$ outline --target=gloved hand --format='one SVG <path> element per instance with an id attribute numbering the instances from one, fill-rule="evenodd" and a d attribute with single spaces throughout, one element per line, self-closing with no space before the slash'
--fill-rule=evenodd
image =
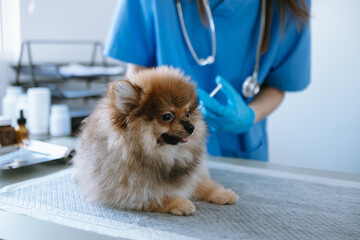
<path id="1" fill-rule="evenodd" d="M 247 131 L 252 127 L 254 123 L 255 117 L 254 111 L 248 106 L 238 92 L 232 87 L 230 83 L 220 76 L 216 76 L 215 82 L 222 85 L 221 91 L 226 95 L 227 99 L 227 105 L 223 105 L 213 98 L 210 97 L 208 93 L 200 89 L 198 91 L 198 95 L 200 99 L 200 105 L 203 104 L 203 105 L 200 109 L 206 121 L 212 130 L 216 131 L 225 132 L 230 132 L 238 134 L 243 133 Z"/>

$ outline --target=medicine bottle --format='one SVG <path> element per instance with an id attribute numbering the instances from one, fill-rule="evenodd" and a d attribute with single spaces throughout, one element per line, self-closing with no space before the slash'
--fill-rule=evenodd
<path id="1" fill-rule="evenodd" d="M 18 120 L 20 116 L 20 110 L 23 110 L 23 114 L 24 118 L 27 118 L 28 108 L 28 98 L 26 93 L 23 93 L 19 95 L 17 104 L 15 110 L 16 116 L 16 120 Z"/>
<path id="2" fill-rule="evenodd" d="M 8 86 L 6 90 L 6 94 L 2 100 L 2 108 L 3 112 L 2 115 L 7 118 L 9 118 L 11 119 L 11 123 L 14 127 L 16 124 L 16 116 L 17 112 L 15 112 L 16 107 L 18 100 L 19 97 L 22 92 L 22 88 L 18 86 Z"/>
<path id="3" fill-rule="evenodd" d="M 11 119 L 3 116 L 0 116 L 0 147 L 3 147 L 11 145 L 16 144 L 15 130 L 11 125 Z"/>
<path id="4" fill-rule="evenodd" d="M 56 105 L 52 105 L 51 109 L 50 120 L 50 135 L 55 137 L 60 136 L 67 136 L 71 134 L 71 119 L 68 106 L 64 104 L 60 104 Z"/>
<path id="5" fill-rule="evenodd" d="M 36 87 L 34 88 L 29 88 L 27 91 L 28 106 L 28 110 L 26 114 L 27 120 L 27 126 L 29 130 L 31 135 L 39 136 L 42 135 L 47 135 L 49 130 L 49 115 L 51 99 L 51 93 L 49 88 L 41 87 Z"/>
<path id="6" fill-rule="evenodd" d="M 20 110 L 20 116 L 18 120 L 17 119 L 18 127 L 15 131 L 16 135 L 16 139 L 19 144 L 22 144 L 23 142 L 23 140 L 28 140 L 28 136 L 29 134 L 28 130 L 25 125 L 26 123 L 26 117 L 25 119 L 23 110 Z"/>

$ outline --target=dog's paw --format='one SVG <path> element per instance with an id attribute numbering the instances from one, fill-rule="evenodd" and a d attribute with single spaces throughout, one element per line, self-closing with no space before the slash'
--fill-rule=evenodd
<path id="1" fill-rule="evenodd" d="M 169 207 L 168 212 L 173 214 L 176 215 L 182 216 L 183 215 L 190 215 L 195 213 L 195 209 L 196 209 L 194 205 L 190 200 L 186 199 L 178 198 L 171 202 L 170 206 Z"/>
<path id="2" fill-rule="evenodd" d="M 207 200 L 212 203 L 218 204 L 221 205 L 229 204 L 233 204 L 237 202 L 239 198 L 237 194 L 232 191 L 233 190 L 221 188 L 216 190 L 211 194 L 209 196 Z"/>

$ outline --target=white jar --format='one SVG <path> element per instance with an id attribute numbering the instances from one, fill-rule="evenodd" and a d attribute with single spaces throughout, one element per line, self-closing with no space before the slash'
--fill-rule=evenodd
<path id="1" fill-rule="evenodd" d="M 66 136 L 70 135 L 71 131 L 71 120 L 68 106 L 64 104 L 59 104 L 57 105 L 52 105 L 51 109 L 50 120 L 50 135 L 55 137 L 56 136 Z"/>
<path id="2" fill-rule="evenodd" d="M 50 93 L 50 89 L 42 87 L 37 88 L 29 88 L 27 92 L 28 98 L 28 113 L 27 111 L 28 119 L 28 128 L 31 135 L 47 135 L 49 127 L 49 114 L 51 97 Z"/>
<path id="3" fill-rule="evenodd" d="M 16 112 L 16 108 L 18 100 L 19 97 L 22 92 L 22 88 L 18 86 L 8 86 L 6 90 L 6 94 L 2 101 L 2 110 L 3 114 L 6 118 L 10 118 L 11 120 L 12 125 L 15 126 L 16 124 L 16 116 L 17 116 Z"/>

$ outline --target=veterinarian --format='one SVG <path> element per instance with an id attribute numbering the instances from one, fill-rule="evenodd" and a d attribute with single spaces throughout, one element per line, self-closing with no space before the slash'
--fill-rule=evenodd
<path id="1" fill-rule="evenodd" d="M 128 71 L 133 72 L 144 68 L 162 65 L 169 65 L 180 68 L 198 84 L 200 101 L 204 104 L 201 110 L 211 130 L 208 146 L 210 155 L 224 156 L 268 161 L 268 143 L 266 129 L 266 117 L 279 106 L 283 99 L 286 91 L 299 91 L 304 89 L 310 84 L 310 34 L 309 17 L 310 1 L 298 0 L 249 0 L 245 1 L 235 0 L 168 0 L 120 0 L 104 49 L 104 54 L 109 57 L 129 63 Z M 219 83 L 222 87 L 220 91 L 213 99 L 208 95 Z"/>

